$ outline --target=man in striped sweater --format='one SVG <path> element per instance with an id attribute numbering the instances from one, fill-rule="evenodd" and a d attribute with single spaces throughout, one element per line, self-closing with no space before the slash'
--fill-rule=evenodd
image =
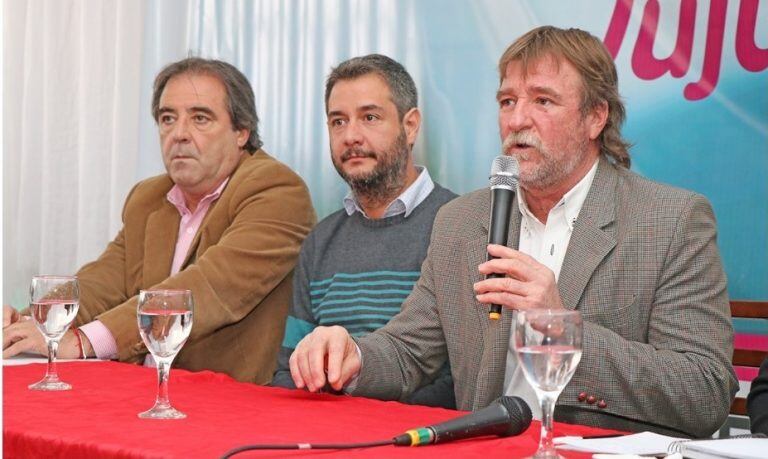
<path id="1" fill-rule="evenodd" d="M 344 208 L 330 215 L 315 227 L 303 244 L 294 276 L 293 297 L 273 385 L 294 388 L 288 361 L 297 343 L 318 325 L 342 325 L 353 336 L 361 336 L 382 327 L 397 313 L 419 277 L 421 264 L 426 255 L 434 218 L 439 208 L 457 195 L 432 181 L 426 168 L 414 165 L 412 151 L 420 126 L 421 116 L 417 106 L 417 93 L 414 82 L 402 65 L 383 55 L 368 55 L 343 62 L 331 72 L 326 84 L 325 101 L 333 165 L 350 187 L 350 192 L 344 199 Z M 403 401 L 410 403 L 455 408 L 455 399 L 450 371 L 447 364 L 434 380 L 423 386 Z"/>

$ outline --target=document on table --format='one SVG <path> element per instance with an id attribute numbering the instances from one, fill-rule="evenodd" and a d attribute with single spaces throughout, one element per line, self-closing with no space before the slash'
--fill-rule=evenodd
<path id="1" fill-rule="evenodd" d="M 679 444 L 679 451 L 685 458 L 700 459 L 763 459 L 768 457 L 768 438 L 732 438 L 727 439 L 688 441 Z"/>
<path id="2" fill-rule="evenodd" d="M 693 440 L 666 436 L 649 432 L 644 432 L 622 436 L 607 438 L 597 438 L 565 437 L 555 438 L 554 442 L 558 448 L 584 452 L 615 454 L 652 456 L 663 455 L 670 453 L 681 453 L 685 458 L 700 459 L 765 459 L 768 455 L 768 438 L 740 438 Z"/>
<path id="3" fill-rule="evenodd" d="M 644 432 L 617 437 L 603 438 L 560 437 L 553 440 L 558 448 L 584 452 L 619 454 L 644 455 L 663 455 L 668 453 L 671 444 L 685 439 L 674 437 L 666 436 L 650 432 Z"/>

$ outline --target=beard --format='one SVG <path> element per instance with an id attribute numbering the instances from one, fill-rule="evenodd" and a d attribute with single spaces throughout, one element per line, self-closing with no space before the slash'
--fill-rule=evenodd
<path id="1" fill-rule="evenodd" d="M 406 171 L 410 149 L 408 145 L 405 132 L 402 130 L 390 147 L 383 151 L 364 150 L 359 148 L 352 148 L 345 150 L 338 161 L 332 156 L 334 166 L 339 174 L 348 184 L 358 200 L 379 203 L 386 203 L 395 198 L 401 191 L 406 179 Z M 376 163 L 373 169 L 365 173 L 349 174 L 343 169 L 342 163 L 353 157 L 366 157 L 375 159 Z"/>
<path id="2" fill-rule="evenodd" d="M 533 152 L 525 152 L 507 153 L 517 145 L 526 145 L 535 149 L 540 157 L 540 162 L 529 168 L 520 168 L 519 179 L 520 184 L 527 188 L 544 189 L 552 186 L 566 179 L 578 167 L 587 151 L 587 140 L 582 140 L 571 142 L 560 151 L 555 150 L 545 147 L 539 138 L 528 130 L 510 133 L 503 141 L 502 150 L 504 154 L 516 157 L 520 162 L 530 160 Z M 566 138 L 579 138 L 576 132 L 569 132 Z"/>

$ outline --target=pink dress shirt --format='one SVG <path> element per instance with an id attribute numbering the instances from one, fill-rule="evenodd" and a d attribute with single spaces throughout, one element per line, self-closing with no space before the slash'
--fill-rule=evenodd
<path id="1" fill-rule="evenodd" d="M 193 212 L 188 209 L 181 189 L 175 184 L 166 195 L 167 200 L 175 206 L 181 216 L 178 235 L 174 253 L 170 276 L 179 272 L 182 264 L 189 250 L 191 244 L 211 204 L 217 200 L 228 182 L 229 178 L 226 178 L 216 190 L 206 196 L 198 203 L 197 207 Z M 102 359 L 116 359 L 118 352 L 116 342 L 108 328 L 99 321 L 95 320 L 79 328 L 90 341 L 97 358 Z M 144 365 L 153 364 L 149 353 Z"/>

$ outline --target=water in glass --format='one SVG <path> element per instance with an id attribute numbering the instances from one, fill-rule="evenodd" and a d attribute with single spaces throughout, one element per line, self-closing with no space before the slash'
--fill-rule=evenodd
<path id="1" fill-rule="evenodd" d="M 157 365 L 158 377 L 158 392 L 154 406 L 149 410 L 138 414 L 139 418 L 160 419 L 183 419 L 186 415 L 172 407 L 168 395 L 168 382 L 171 364 L 189 337 L 193 322 L 193 299 L 191 290 L 142 290 L 139 295 L 137 310 L 137 318 L 140 335 L 147 348 L 152 355 Z"/>
<path id="2" fill-rule="evenodd" d="M 79 303 L 79 286 L 76 276 L 35 276 L 31 282 L 30 291 L 30 311 L 32 320 L 45 339 L 48 351 L 48 364 L 46 374 L 42 380 L 28 387 L 33 390 L 52 391 L 70 390 L 73 386 L 60 380 L 57 373 L 56 356 L 59 342 L 71 325 L 77 314 Z"/>
<path id="3" fill-rule="evenodd" d="M 541 433 L 538 449 L 533 457 L 537 459 L 559 458 L 552 441 L 553 437 L 552 424 L 555 404 L 560 393 L 570 380 L 574 373 L 580 360 L 582 351 L 582 320 L 579 311 L 543 309 L 516 312 L 513 331 L 514 347 L 519 363 L 528 382 L 536 393 L 542 408 Z"/>
<path id="4" fill-rule="evenodd" d="M 192 324 L 192 312 L 187 310 L 142 310 L 138 315 L 139 330 L 142 338 L 147 348 L 155 358 L 174 358 L 185 343 L 190 333 Z"/>

